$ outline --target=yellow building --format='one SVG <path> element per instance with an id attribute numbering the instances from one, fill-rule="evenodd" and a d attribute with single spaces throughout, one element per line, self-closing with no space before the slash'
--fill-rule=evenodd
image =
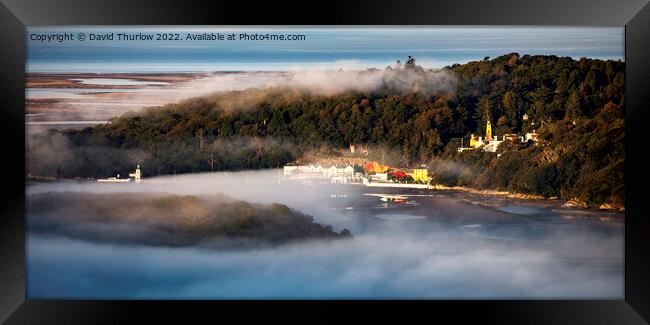
<path id="1" fill-rule="evenodd" d="M 487 142 L 491 141 L 492 139 L 492 132 L 491 123 L 489 119 L 486 124 L 486 136 L 485 138 Z"/>
<path id="2" fill-rule="evenodd" d="M 424 183 L 428 183 L 429 179 L 428 178 L 428 170 L 426 169 L 415 169 L 413 170 L 413 174 L 412 176 L 414 181 L 417 182 L 419 181 Z"/>
<path id="3" fill-rule="evenodd" d="M 484 144 L 482 137 L 481 137 L 477 135 L 471 134 L 470 139 L 470 147 L 473 148 L 478 148 Z"/>

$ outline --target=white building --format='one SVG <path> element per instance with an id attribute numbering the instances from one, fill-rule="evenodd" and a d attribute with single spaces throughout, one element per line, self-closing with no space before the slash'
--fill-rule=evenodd
<path id="1" fill-rule="evenodd" d="M 338 173 L 343 175 L 347 177 L 353 177 L 355 172 L 355 170 L 353 166 L 351 165 L 347 165 L 347 166 L 340 168 L 338 168 Z"/>
<path id="2" fill-rule="evenodd" d="M 298 172 L 298 166 L 297 166 L 294 164 L 288 164 L 284 166 L 283 171 L 283 176 L 289 176 L 294 174 Z"/>
<path id="3" fill-rule="evenodd" d="M 359 178 L 363 176 L 363 170 L 360 166 L 348 165 L 317 165 L 312 164 L 308 166 L 300 166 L 293 164 L 288 164 L 284 166 L 284 177 L 301 178 L 324 178 L 341 177 L 346 178 L 346 182 L 350 179 Z"/>
<path id="4" fill-rule="evenodd" d="M 320 165 L 315 165 L 311 164 L 309 167 L 309 171 L 310 173 L 321 174 L 323 173 L 323 167 L 319 164 Z"/>
<path id="5" fill-rule="evenodd" d="M 533 132 L 526 133 L 524 139 L 526 140 L 523 142 L 526 142 L 530 140 L 534 141 L 532 142 L 537 142 L 538 140 L 538 134 L 537 134 L 534 129 Z"/>
<path id="6" fill-rule="evenodd" d="M 380 181 L 384 181 L 384 182 L 388 181 L 388 173 L 377 173 L 375 174 L 370 176 L 371 179 Z"/>
<path id="7" fill-rule="evenodd" d="M 496 151 L 498 147 L 504 140 L 504 138 L 501 139 L 503 140 L 498 140 L 498 136 L 495 136 L 494 139 L 490 140 L 488 143 L 484 145 L 483 150 L 487 152 L 496 152 Z"/>
<path id="8" fill-rule="evenodd" d="M 326 167 L 323 170 L 323 174 L 324 172 L 325 176 L 330 177 L 336 176 L 338 172 L 338 168 L 334 165 L 330 165 L 332 166 Z"/>
<path id="9" fill-rule="evenodd" d="M 137 165 L 136 170 L 132 173 L 129 174 L 129 177 L 133 177 L 135 182 L 137 183 L 141 182 L 141 172 L 140 167 L 141 166 Z"/>
<path id="10" fill-rule="evenodd" d="M 132 173 L 129 174 L 129 178 L 120 178 L 119 174 L 118 173 L 116 177 L 111 177 L 97 180 L 98 182 L 111 183 L 127 183 L 131 181 L 131 178 L 134 178 L 134 181 L 137 183 L 141 182 L 141 172 L 140 167 L 141 166 L 137 165 L 136 170 Z"/>

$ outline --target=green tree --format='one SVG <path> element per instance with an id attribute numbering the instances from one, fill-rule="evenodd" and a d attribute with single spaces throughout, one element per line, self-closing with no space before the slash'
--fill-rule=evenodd
<path id="1" fill-rule="evenodd" d="M 575 119 L 581 116 L 580 102 L 579 97 L 576 91 L 572 91 L 566 101 L 566 111 L 565 118 L 568 119 Z"/>

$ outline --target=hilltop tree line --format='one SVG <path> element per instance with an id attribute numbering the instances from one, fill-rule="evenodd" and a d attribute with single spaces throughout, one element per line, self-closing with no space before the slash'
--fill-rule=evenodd
<path id="1" fill-rule="evenodd" d="M 114 175 L 116 171 L 128 171 L 136 163 L 144 165 L 144 176 L 190 172 L 279 167 L 302 155 L 305 151 L 326 148 L 345 148 L 351 143 L 361 143 L 391 152 L 389 164 L 410 165 L 429 162 L 436 157 L 463 161 L 490 171 L 469 185 L 515 189 L 552 196 L 574 195 L 571 190 L 588 181 L 562 174 L 568 170 L 564 164 L 570 164 L 577 174 L 602 171 L 605 167 L 623 172 L 618 165 L 624 156 L 622 147 L 625 67 L 624 62 L 549 56 L 533 56 L 512 54 L 446 67 L 441 70 L 456 77 L 455 91 L 438 90 L 400 91 L 385 86 L 369 92 L 350 91 L 337 95 L 325 96 L 298 89 L 279 87 L 215 93 L 160 107 L 148 108 L 112 119 L 110 124 L 90 128 L 36 135 L 31 141 L 33 149 L 60 136 L 67 140 L 64 149 L 72 154 L 54 166 L 34 160 L 27 167 L 32 174 L 62 177 L 93 177 Z M 546 160 L 537 157 L 549 153 L 543 146 L 518 146 L 498 159 L 478 151 L 461 155 L 454 152 L 463 138 L 467 144 L 471 133 L 484 135 L 487 118 L 492 121 L 494 135 L 537 130 L 561 158 Z M 531 162 L 539 160 L 553 166 L 528 171 L 537 182 L 502 183 L 509 177 L 498 162 L 508 160 L 511 155 L 520 155 L 518 159 L 529 167 Z M 407 64 L 386 68 L 404 74 L 422 74 L 427 72 L 410 57 Z M 535 125 L 522 120 L 525 113 Z M 464 183 L 457 178 L 447 181 Z M 613 191 L 610 185 L 604 192 Z"/>

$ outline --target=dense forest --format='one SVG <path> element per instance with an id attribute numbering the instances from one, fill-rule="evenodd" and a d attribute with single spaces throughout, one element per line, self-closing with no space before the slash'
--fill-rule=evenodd
<path id="1" fill-rule="evenodd" d="M 624 114 L 625 62 L 550 56 L 535 56 L 512 54 L 446 67 L 435 73 L 449 75 L 444 87 L 395 87 L 401 82 L 406 83 L 426 79 L 430 71 L 416 65 L 414 59 L 382 71 L 391 80 L 371 91 L 349 91 L 333 95 L 318 94 L 305 89 L 278 86 L 269 88 L 215 93 L 160 107 L 148 108 L 112 119 L 110 124 L 80 130 L 52 131 L 33 136 L 28 141 L 28 172 L 34 175 L 60 177 L 103 177 L 131 170 L 136 163 L 142 164 L 144 176 L 192 172 L 280 167 L 309 151 L 327 152 L 348 147 L 351 143 L 368 145 L 372 156 L 394 166 L 410 166 L 427 162 L 436 181 L 444 184 L 503 189 L 566 199 L 577 198 L 590 203 L 623 204 Z M 493 134 L 518 133 L 536 130 L 542 140 L 537 144 L 503 143 L 498 150 L 501 156 L 476 150 L 459 153 L 455 150 L 461 142 L 468 143 L 470 134 L 484 134 L 487 119 L 493 124 Z M 369 70 L 358 74 L 378 72 Z"/>

